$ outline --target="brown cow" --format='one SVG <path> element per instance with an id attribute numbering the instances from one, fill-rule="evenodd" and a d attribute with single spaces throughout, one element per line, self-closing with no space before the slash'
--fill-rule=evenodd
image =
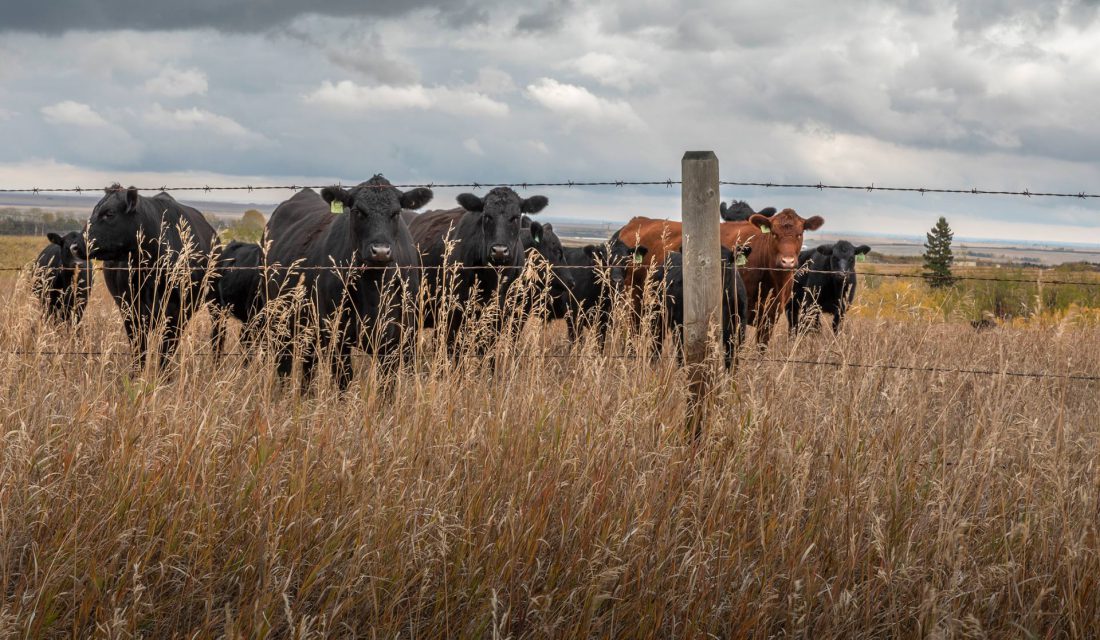
<path id="1" fill-rule="evenodd" d="M 792 294 L 794 272 L 797 267 L 805 230 L 818 230 L 825 222 L 819 215 L 804 219 L 791 209 L 786 209 L 768 218 L 759 214 L 752 215 L 748 222 L 722 223 L 722 245 L 748 244 L 752 250 L 742 274 L 748 293 L 750 323 L 756 327 L 757 344 L 765 345 L 769 342 L 773 326 L 782 316 Z"/>
<path id="2" fill-rule="evenodd" d="M 792 291 L 794 271 L 803 242 L 804 230 L 816 230 L 825 223 L 819 215 L 804 220 L 791 208 L 769 217 L 755 213 L 747 222 L 724 222 L 720 224 L 720 244 L 733 252 L 740 245 L 749 245 L 752 250 L 742 274 L 748 293 L 750 322 L 757 327 L 757 341 L 762 344 L 768 344 L 774 323 L 781 318 Z M 659 220 L 639 216 L 632 219 L 613 236 L 630 247 L 645 246 L 648 250 L 641 263 L 629 270 L 626 281 L 633 287 L 636 310 L 640 310 L 643 285 L 650 266 L 662 264 L 669 252 L 682 251 L 682 223 L 677 221 Z"/>

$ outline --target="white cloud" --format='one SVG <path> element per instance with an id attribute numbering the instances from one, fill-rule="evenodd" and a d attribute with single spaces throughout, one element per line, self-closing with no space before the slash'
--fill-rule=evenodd
<path id="1" fill-rule="evenodd" d="M 44 107 L 40 110 L 48 123 L 61 124 L 85 127 L 108 127 L 108 122 L 87 104 L 68 100 Z"/>
<path id="2" fill-rule="evenodd" d="M 262 141 L 263 137 L 243 126 L 231 118 L 194 107 L 187 109 L 167 109 L 156 102 L 152 107 L 143 114 L 142 119 L 148 125 L 159 128 L 175 131 L 206 131 L 240 141 Z"/>
<path id="3" fill-rule="evenodd" d="M 9 120 L 17 115 L 15 112 L 1 108 L 0 109 L 0 121 Z"/>
<path id="4" fill-rule="evenodd" d="M 407 109 L 433 110 L 459 115 L 502 117 L 509 114 L 508 105 L 478 92 L 440 87 L 426 87 L 422 85 L 398 86 L 381 85 L 363 86 L 347 80 L 334 83 L 326 81 L 317 89 L 303 97 L 306 103 L 349 111 L 381 111 Z"/>
<path id="5" fill-rule="evenodd" d="M 479 156 L 484 156 L 485 153 L 477 139 L 469 138 L 463 141 L 463 147 L 472 153 Z"/>
<path id="6" fill-rule="evenodd" d="M 596 80 L 604 85 L 625 91 L 629 90 L 645 78 L 646 68 L 642 63 L 627 57 L 597 52 L 591 52 L 568 62 L 566 66 Z"/>
<path id="7" fill-rule="evenodd" d="M 170 67 L 164 69 L 157 76 L 150 79 L 144 84 L 145 90 L 150 93 L 171 97 L 181 97 L 194 94 L 201 95 L 207 93 L 208 85 L 206 74 L 197 69 L 180 70 Z"/>
<path id="8" fill-rule="evenodd" d="M 549 148 L 544 141 L 535 139 L 532 140 L 527 140 L 526 143 L 530 148 L 539 153 L 547 155 L 551 152 Z"/>
<path id="9" fill-rule="evenodd" d="M 583 87 L 559 82 L 550 78 L 542 78 L 527 87 L 527 95 L 544 107 L 572 121 L 580 122 L 596 125 L 616 125 L 631 129 L 643 128 L 644 123 L 627 102 L 610 100 L 598 97 Z"/>
<path id="10" fill-rule="evenodd" d="M 506 72 L 496 68 L 489 67 L 479 69 L 476 81 L 472 84 L 471 89 L 476 92 L 491 95 L 497 95 L 510 93 L 516 90 L 516 86 L 511 76 Z"/>

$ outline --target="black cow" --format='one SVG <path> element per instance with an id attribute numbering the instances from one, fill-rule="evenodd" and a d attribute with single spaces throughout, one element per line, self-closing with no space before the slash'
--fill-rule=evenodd
<path id="1" fill-rule="evenodd" d="M 680 358 L 682 354 L 684 315 L 684 294 L 683 255 L 679 252 L 670 252 L 663 263 L 656 270 L 654 276 L 659 288 L 661 305 L 651 316 L 654 329 L 654 350 L 659 349 L 660 342 L 672 338 Z M 727 368 L 734 364 L 738 347 L 744 342 L 745 326 L 748 316 L 748 301 L 746 287 L 736 265 L 737 257 L 729 249 L 721 247 L 723 281 L 722 304 L 722 324 L 725 364 Z M 751 253 L 751 247 L 741 246 L 738 253 L 745 257 Z"/>
<path id="2" fill-rule="evenodd" d="M 247 354 L 256 343 L 257 317 L 263 306 L 263 295 L 261 290 L 263 258 L 260 244 L 233 241 L 222 249 L 216 260 L 215 303 L 221 312 L 214 315 L 214 342 L 215 352 L 220 355 L 224 346 L 226 313 L 243 323 L 239 341 Z"/>
<path id="3" fill-rule="evenodd" d="M 426 326 L 433 326 L 442 319 L 446 324 L 448 349 L 455 355 L 457 345 L 455 340 L 465 318 L 467 303 L 472 300 L 481 308 L 496 296 L 503 302 L 508 287 L 519 276 L 524 260 L 524 250 L 520 235 L 522 214 L 536 214 L 547 206 L 548 198 L 538 195 L 523 199 L 508 187 L 496 187 L 482 198 L 470 193 L 461 194 L 456 198 L 462 208 L 427 212 L 417 217 L 410 228 L 422 257 L 429 303 L 424 320 Z M 457 298 L 449 303 L 445 319 L 437 318 L 440 313 L 438 302 L 447 292 L 442 288 L 449 273 L 444 270 L 444 265 L 458 265 L 457 277 L 452 284 Z M 451 250 L 447 251 L 448 240 L 453 243 Z"/>
<path id="4" fill-rule="evenodd" d="M 105 284 L 123 315 L 125 329 L 141 360 L 146 357 L 153 331 L 161 330 L 160 365 L 167 365 L 177 346 L 180 333 L 190 318 L 211 300 L 214 291 L 208 273 L 216 240 L 216 232 L 197 209 L 181 204 L 164 192 L 149 198 L 140 195 L 135 187 L 124 189 L 116 184 L 106 189 L 106 194 L 93 208 L 87 231 L 87 256 L 103 261 Z"/>
<path id="5" fill-rule="evenodd" d="M 521 222 L 520 239 L 525 251 L 533 250 L 551 266 L 549 287 L 545 295 L 539 290 L 534 297 L 541 302 L 532 310 L 538 315 L 548 319 L 562 319 L 568 314 L 570 293 L 574 285 L 574 275 L 566 265 L 564 249 L 560 240 L 549 223 L 543 224 L 530 220 L 526 215 Z"/>
<path id="6" fill-rule="evenodd" d="M 387 369 L 397 366 L 396 355 L 406 355 L 412 346 L 410 332 L 414 330 L 410 311 L 419 292 L 420 281 L 418 253 L 400 211 L 421 208 L 434 196 L 428 188 L 418 188 L 402 193 L 380 175 L 349 189 L 326 186 L 320 194 L 306 188 L 275 208 L 265 229 L 266 257 L 265 314 L 276 297 L 289 294 L 299 285 L 304 287 L 306 303 L 291 313 L 289 332 L 291 340 L 279 346 L 278 372 L 289 375 L 293 364 L 293 338 L 310 326 L 317 330 L 319 348 L 329 359 L 334 378 L 341 389 L 346 389 L 352 380 L 351 350 L 357 347 L 382 358 Z M 319 356 L 316 346 L 304 348 L 303 375 L 309 381 Z"/>
<path id="7" fill-rule="evenodd" d="M 80 257 L 86 253 L 83 232 L 69 232 L 64 237 L 50 231 L 46 236 L 50 242 L 40 253 L 36 260 L 37 272 L 33 286 L 35 294 L 44 305 L 46 316 L 49 320 L 60 323 L 79 323 L 85 309 L 93 281 L 92 263 Z"/>
<path id="8" fill-rule="evenodd" d="M 799 253 L 799 270 L 795 275 L 792 296 L 787 308 L 788 321 L 791 330 L 796 332 L 805 327 L 816 331 L 820 325 L 820 311 L 833 314 L 833 332 L 839 331 L 845 314 L 854 298 L 857 282 L 855 267 L 856 257 L 870 252 L 872 248 L 866 245 L 854 246 L 849 242 L 842 240 L 830 245 L 826 244 Z"/>
<path id="9" fill-rule="evenodd" d="M 751 216 L 755 214 L 759 214 L 769 218 L 777 212 L 776 208 L 772 207 L 766 207 L 758 212 L 753 210 L 747 202 L 738 200 L 733 200 L 728 206 L 724 203 L 720 203 L 720 211 L 721 219 L 727 222 L 748 221 Z"/>
<path id="10" fill-rule="evenodd" d="M 640 262 L 648 251 L 645 246 L 629 247 L 616 237 L 604 244 L 564 249 L 566 264 L 574 267 L 572 293 L 570 299 L 570 312 L 567 322 L 570 340 L 576 340 L 585 328 L 594 328 L 597 332 L 597 339 L 602 347 L 606 336 L 606 331 L 611 321 L 612 305 L 617 295 L 622 293 L 625 281 L 627 268 L 633 263 Z"/>

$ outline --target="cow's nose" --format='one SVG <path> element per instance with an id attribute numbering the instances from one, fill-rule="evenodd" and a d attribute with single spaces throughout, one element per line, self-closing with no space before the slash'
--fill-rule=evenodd
<path id="1" fill-rule="evenodd" d="M 797 265 L 797 259 L 793 257 L 782 257 L 779 261 L 781 268 L 786 269 L 794 269 Z"/>
<path id="2" fill-rule="evenodd" d="M 376 262 L 387 262 L 391 260 L 392 254 L 391 246 L 387 244 L 372 244 L 370 247 L 371 259 Z"/>
<path id="3" fill-rule="evenodd" d="M 494 260 L 499 261 L 507 259 L 510 255 L 510 250 L 506 245 L 500 244 L 495 244 L 490 247 L 491 257 Z"/>

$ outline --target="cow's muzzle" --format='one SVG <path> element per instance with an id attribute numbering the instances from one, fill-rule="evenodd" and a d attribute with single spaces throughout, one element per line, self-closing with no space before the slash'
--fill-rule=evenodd
<path id="1" fill-rule="evenodd" d="M 511 255 L 510 249 L 506 245 L 500 244 L 495 244 L 490 247 L 489 257 L 492 261 L 497 263 L 501 263 L 509 259 Z"/>
<path id="2" fill-rule="evenodd" d="M 370 244 L 370 260 L 376 263 L 388 263 L 392 261 L 392 247 L 388 244 Z"/>

